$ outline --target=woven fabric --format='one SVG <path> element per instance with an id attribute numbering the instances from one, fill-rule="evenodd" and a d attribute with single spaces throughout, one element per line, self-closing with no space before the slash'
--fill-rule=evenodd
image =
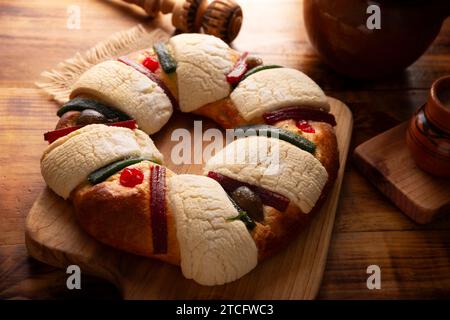
<path id="1" fill-rule="evenodd" d="M 73 57 L 59 63 L 55 68 L 41 73 L 40 78 L 35 84 L 47 93 L 56 101 L 61 104 L 68 101 L 72 86 L 80 76 L 85 71 L 97 63 L 139 50 L 150 47 L 156 42 L 168 39 L 170 35 L 162 30 L 147 31 L 141 24 L 134 27 L 114 34 L 106 40 L 100 42 L 93 47 L 82 53 L 77 52 Z"/>

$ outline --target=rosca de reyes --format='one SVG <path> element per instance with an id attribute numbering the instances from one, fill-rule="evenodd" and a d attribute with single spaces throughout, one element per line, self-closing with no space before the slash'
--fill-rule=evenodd
<path id="1" fill-rule="evenodd" d="M 260 58 L 234 50 L 218 38 L 199 34 L 181 34 L 147 49 L 99 63 L 82 74 L 73 86 L 70 98 L 58 111 L 59 120 L 55 129 L 43 135 L 49 144 L 41 159 L 41 172 L 50 189 L 73 204 L 78 222 L 92 237 L 105 244 L 131 253 L 179 265 L 185 277 L 207 286 L 219 285 L 234 281 L 249 273 L 259 263 L 280 250 L 296 236 L 311 219 L 324 201 L 335 180 L 339 166 L 338 148 L 334 128 L 336 122 L 324 93 L 314 81 L 298 70 L 263 63 Z M 177 174 L 164 166 L 164 159 L 149 136 L 159 131 L 169 121 L 174 111 L 193 113 L 211 118 L 223 128 L 233 128 L 235 139 L 206 162 L 203 175 Z"/>

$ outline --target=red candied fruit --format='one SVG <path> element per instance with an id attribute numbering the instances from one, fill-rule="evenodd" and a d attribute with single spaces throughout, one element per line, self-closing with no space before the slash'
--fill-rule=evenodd
<path id="1" fill-rule="evenodd" d="M 134 168 L 126 168 L 121 172 L 120 179 L 120 184 L 126 187 L 131 187 L 131 188 L 142 183 L 144 178 L 144 175 L 142 171 L 138 169 Z"/>
<path id="2" fill-rule="evenodd" d="M 299 120 L 296 125 L 300 130 L 306 133 L 315 133 L 315 132 L 314 128 L 310 125 L 308 121 L 304 120 Z"/>
<path id="3" fill-rule="evenodd" d="M 153 72 L 155 72 L 159 67 L 159 62 L 155 59 L 151 57 L 147 57 L 143 60 L 142 64 L 148 69 Z"/>
<path id="4" fill-rule="evenodd" d="M 243 77 L 247 71 L 248 69 L 248 65 L 246 61 L 247 55 L 248 57 L 248 52 L 244 52 L 240 58 L 233 67 L 231 71 L 226 75 L 227 82 L 232 85 L 237 85 L 239 82 Z"/>

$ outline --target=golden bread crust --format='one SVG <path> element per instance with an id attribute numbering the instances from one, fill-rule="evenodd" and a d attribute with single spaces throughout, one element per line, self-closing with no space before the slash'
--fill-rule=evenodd
<path id="1" fill-rule="evenodd" d="M 318 122 L 311 122 L 312 127 L 315 129 L 316 133 L 312 134 L 308 134 L 307 138 L 316 143 L 316 149 L 315 156 L 320 161 L 327 171 L 328 175 L 328 179 L 323 189 L 319 199 L 310 213 L 306 214 L 301 211 L 298 207 L 290 203 L 286 211 L 281 212 L 272 207 L 264 206 L 264 212 L 265 218 L 263 223 L 257 223 L 257 225 L 252 231 L 252 236 L 258 248 L 258 260 L 261 261 L 273 255 L 293 240 L 309 223 L 314 214 L 319 211 L 324 202 L 336 179 L 339 166 L 339 153 L 336 138 L 333 127 L 326 123 Z M 292 120 L 288 120 L 291 122 L 277 124 L 295 132 L 295 124 Z"/>
<path id="2" fill-rule="evenodd" d="M 220 125 L 223 129 L 232 129 L 240 126 L 252 124 L 263 123 L 263 118 L 257 118 L 249 122 L 243 119 L 232 100 L 228 97 L 218 101 L 208 104 L 192 112 L 192 113 L 204 116 L 213 120 Z"/>
<path id="3" fill-rule="evenodd" d="M 94 185 L 87 183 L 78 187 L 71 195 L 77 219 L 86 232 L 98 240 L 115 248 L 136 254 L 157 259 L 177 265 L 180 263 L 180 256 L 178 242 L 176 234 L 176 227 L 174 214 L 167 204 L 168 195 L 166 183 L 166 202 L 168 247 L 167 254 L 153 254 L 153 248 L 150 203 L 150 192 L 149 181 L 150 167 L 157 164 L 146 161 L 127 167 L 129 168 L 138 168 L 144 172 L 144 180 L 142 184 L 132 188 L 122 186 L 119 181 L 120 171 L 101 183 Z M 174 173 L 166 169 L 166 182 L 171 177 Z"/>
<path id="4" fill-rule="evenodd" d="M 167 205 L 168 247 L 168 253 L 164 255 L 153 255 L 150 203 L 150 191 L 148 181 L 150 162 L 143 162 L 129 167 L 139 168 L 147 175 L 143 183 L 134 188 L 122 187 L 119 182 L 120 171 L 105 181 L 93 186 L 87 183 L 78 187 L 72 194 L 76 214 L 80 223 L 87 232 L 100 241 L 119 249 L 140 255 L 154 258 L 174 264 L 180 264 L 180 256 L 174 214 Z M 333 129 L 329 124 L 320 122 L 310 122 L 316 132 L 312 134 L 297 132 L 294 120 L 286 120 L 275 125 L 300 134 L 316 143 L 316 150 L 315 155 L 329 173 L 327 182 L 318 201 L 310 213 L 305 214 L 291 202 L 286 211 L 281 212 L 272 207 L 264 206 L 264 221 L 256 226 L 251 232 L 258 249 L 258 256 L 259 262 L 273 255 L 286 245 L 306 227 L 314 214 L 320 209 L 328 194 L 336 178 L 339 167 L 339 155 L 336 137 Z M 175 173 L 167 170 L 166 180 Z"/>
<path id="5" fill-rule="evenodd" d="M 180 265 L 180 255 L 174 214 L 167 203 L 168 199 L 168 191 L 166 182 L 166 201 L 168 248 L 167 254 L 153 254 L 153 247 L 150 202 L 150 188 L 149 183 L 150 167 L 155 164 L 146 161 L 130 166 L 141 169 L 145 175 L 144 182 L 133 188 L 128 188 L 121 185 L 119 179 L 121 171 L 113 175 L 103 182 L 96 185 L 85 183 L 74 190 L 71 195 L 77 219 L 84 230 L 101 242 L 121 250 L 144 256 L 161 260 L 176 265 Z M 312 141 L 316 144 L 315 156 L 325 168 L 328 174 L 328 179 L 323 189 L 319 199 L 310 213 L 306 214 L 291 202 L 285 211 L 281 212 L 272 207 L 264 206 L 264 220 L 250 232 L 258 249 L 258 261 L 261 261 L 277 253 L 281 248 L 285 246 L 306 227 L 314 214 L 319 211 L 334 183 L 339 169 L 339 154 L 337 142 L 333 127 L 326 123 L 320 122 L 310 122 L 316 133 L 304 133 L 296 127 L 294 120 L 285 120 L 274 125 L 297 133 Z M 193 113 L 210 118 L 226 129 L 244 125 L 264 123 L 262 117 L 253 119 L 251 123 L 243 119 L 231 99 L 228 97 L 196 109 Z M 178 101 L 177 73 L 167 74 L 160 68 L 154 72 L 165 84 Z M 137 52 L 127 57 L 140 64 L 146 56 L 157 57 L 151 49 Z M 61 120 L 58 126 L 62 127 L 74 122 L 76 113 L 69 119 L 70 114 Z M 230 55 L 235 63 L 241 55 L 230 49 Z M 166 181 L 175 174 L 167 170 Z"/>

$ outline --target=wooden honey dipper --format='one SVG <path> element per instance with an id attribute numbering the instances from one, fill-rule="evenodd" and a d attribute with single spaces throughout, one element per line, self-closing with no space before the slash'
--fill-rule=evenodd
<path id="1" fill-rule="evenodd" d="M 179 30 L 183 32 L 198 32 L 202 29 L 204 33 L 216 36 L 229 43 L 235 39 L 241 28 L 243 16 L 241 7 L 233 0 L 215 0 L 211 1 L 207 0 L 123 0 L 126 2 L 134 4 L 143 8 L 150 17 L 156 17 L 159 12 L 165 14 L 172 13 L 172 24 Z"/>

